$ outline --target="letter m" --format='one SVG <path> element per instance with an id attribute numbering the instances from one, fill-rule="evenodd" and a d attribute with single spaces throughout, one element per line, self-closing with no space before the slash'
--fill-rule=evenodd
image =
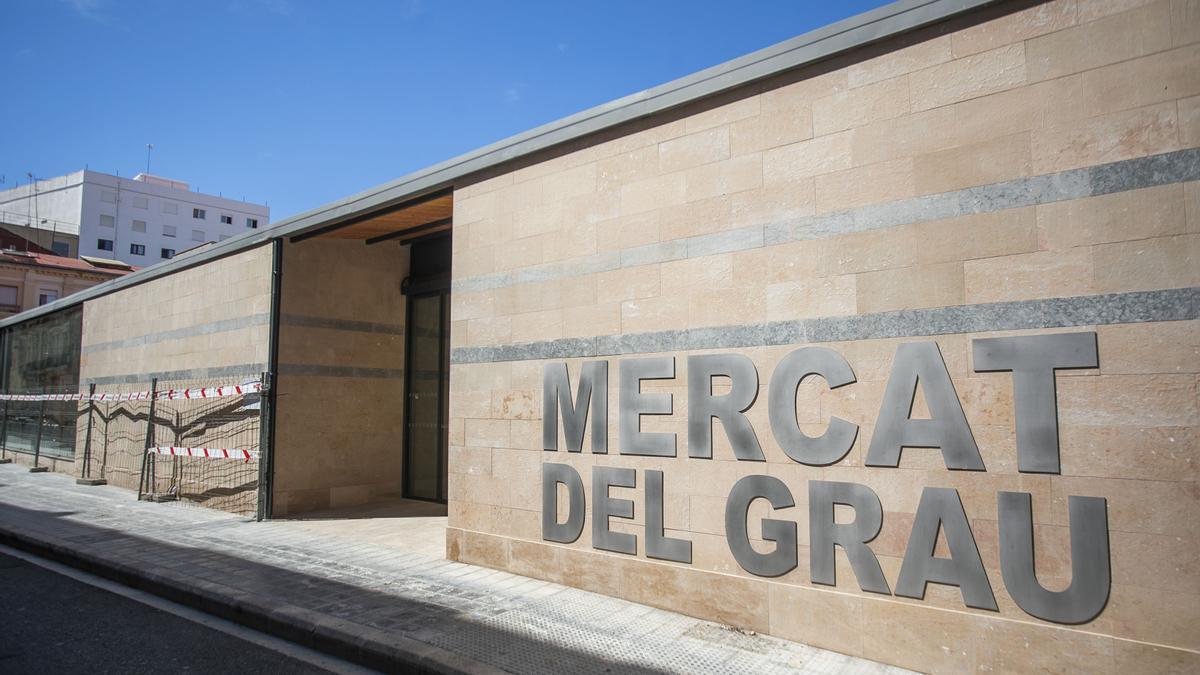
<path id="1" fill-rule="evenodd" d="M 593 453 L 606 454 L 608 421 L 607 409 L 608 395 L 608 361 L 591 361 L 583 364 L 576 398 L 572 403 L 568 370 L 565 363 L 547 363 L 543 375 L 543 449 L 549 451 L 558 451 L 558 419 L 560 410 L 563 422 L 565 440 L 568 452 L 581 452 L 589 408 L 592 412 L 591 435 Z"/>

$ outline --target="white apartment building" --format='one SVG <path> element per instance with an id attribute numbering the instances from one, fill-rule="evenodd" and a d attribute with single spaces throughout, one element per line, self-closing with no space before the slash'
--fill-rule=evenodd
<path id="1" fill-rule="evenodd" d="M 58 254 L 72 257 L 87 256 L 115 259 L 137 266 L 147 266 L 207 242 L 217 242 L 268 224 L 270 207 L 188 190 L 188 183 L 143 173 L 130 179 L 88 170 L 84 170 L 0 192 L 0 223 L 39 230 L 38 241 Z"/>

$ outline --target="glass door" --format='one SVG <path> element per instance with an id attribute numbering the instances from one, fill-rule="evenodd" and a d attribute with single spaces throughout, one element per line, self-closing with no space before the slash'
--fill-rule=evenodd
<path id="1" fill-rule="evenodd" d="M 404 496 L 409 498 L 445 502 L 447 498 L 448 408 L 447 404 L 449 360 L 448 292 L 436 291 L 425 294 L 408 296 L 406 332 L 406 392 L 404 416 Z"/>

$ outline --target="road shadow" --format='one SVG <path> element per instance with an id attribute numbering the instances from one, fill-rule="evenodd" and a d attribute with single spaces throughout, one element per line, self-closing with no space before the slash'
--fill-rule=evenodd
<path id="1" fill-rule="evenodd" d="M 530 602 L 514 603 L 490 598 L 485 589 L 464 584 L 438 586 L 433 578 L 399 575 L 388 586 L 408 588 L 407 595 L 391 594 L 210 549 L 173 544 L 64 518 L 73 512 L 47 512 L 0 504 L 0 540 L 4 543 L 247 626 L 373 668 L 391 672 L 418 672 L 427 669 L 403 659 L 407 639 L 514 673 L 667 673 L 621 657 L 621 646 L 636 638 L 621 630 L 618 624 L 598 626 L 586 652 L 549 640 L 556 632 L 552 613 L 547 617 L 531 611 Z M 526 629 L 519 631 L 509 628 L 519 623 Z"/>

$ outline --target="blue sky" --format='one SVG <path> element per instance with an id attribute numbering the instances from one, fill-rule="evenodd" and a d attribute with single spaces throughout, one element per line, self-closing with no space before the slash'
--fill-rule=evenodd
<path id="1" fill-rule="evenodd" d="M 538 125 L 693 72 L 881 5 L 880 0 L 692 2 L 435 2 L 431 0 L 308 2 L 301 0 L 0 0 L 0 88 L 7 94 L 0 111 L 0 189 L 25 182 L 27 171 L 48 178 L 85 167 L 129 177 L 145 168 L 146 143 L 154 143 L 151 172 L 185 180 L 205 192 L 270 203 L 274 222 Z"/>

